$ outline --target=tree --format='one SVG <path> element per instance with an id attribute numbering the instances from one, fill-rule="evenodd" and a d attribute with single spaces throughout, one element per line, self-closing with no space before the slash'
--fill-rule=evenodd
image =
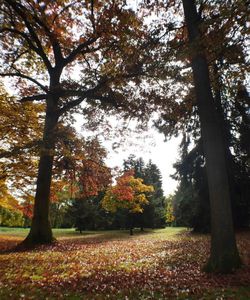
<path id="1" fill-rule="evenodd" d="M 107 212 L 101 207 L 101 202 L 104 196 L 104 192 L 100 192 L 97 196 L 91 196 L 87 198 L 83 199 L 77 199 L 72 202 L 67 214 L 67 218 L 69 216 L 77 230 L 79 230 L 81 234 L 83 230 L 98 230 L 109 229 L 109 223 L 112 223 L 112 217 L 110 218 L 111 215 L 107 214 Z"/>
<path id="2" fill-rule="evenodd" d="M 144 220 L 144 224 L 153 228 L 161 228 L 165 226 L 165 210 L 166 200 L 163 194 L 162 183 L 162 177 L 159 169 L 150 159 L 146 166 L 145 165 L 144 176 L 143 178 L 146 185 L 147 184 L 154 186 L 154 190 L 151 195 L 150 199 L 150 203 L 146 208 L 144 213 L 143 214 Z M 151 205 L 152 209 L 152 220 L 150 220 L 151 215 L 148 211 Z"/>
<path id="3" fill-rule="evenodd" d="M 183 135 L 183 140 L 180 146 L 180 158 L 174 165 L 176 171 L 172 178 L 181 181 L 174 196 L 174 211 L 176 218 L 176 225 L 189 227 L 198 232 L 210 232 L 210 215 L 209 198 L 207 182 L 207 178 L 205 170 L 205 162 L 200 135 L 199 133 L 195 140 L 193 137 L 193 145 L 190 145 L 190 139 Z M 241 145 L 241 136 L 238 124 L 240 113 L 233 104 L 229 115 L 225 114 L 226 109 L 224 106 L 232 103 L 241 103 L 241 101 L 227 97 L 222 107 L 223 111 L 221 125 L 228 138 L 225 138 L 226 146 L 227 168 L 229 172 L 230 192 L 232 202 L 234 226 L 236 228 L 243 228 L 248 226 L 250 218 L 249 189 L 249 178 L 246 160 L 247 156 L 244 149 Z M 239 125 L 246 128 L 242 118 Z M 192 135 L 197 130 L 193 127 L 191 133 Z M 233 154 L 229 149 L 234 149 Z M 187 119 L 187 123 L 191 122 Z"/>
<path id="4" fill-rule="evenodd" d="M 106 166 L 104 161 L 106 157 L 107 153 L 100 143 L 97 138 L 84 139 L 76 136 L 73 130 L 68 127 L 69 133 L 73 134 L 73 139 L 67 139 L 67 145 L 64 146 L 65 155 L 55 161 L 54 179 L 51 188 L 51 210 L 50 215 L 55 225 L 71 226 L 75 226 L 81 231 L 87 226 L 92 229 L 96 226 L 90 226 L 99 222 L 93 219 L 99 219 L 98 201 L 100 202 L 100 196 L 111 182 L 111 170 Z M 68 216 L 69 220 L 65 220 Z"/>
<path id="5" fill-rule="evenodd" d="M 244 112 L 247 106 L 245 100 L 237 99 L 236 95 L 245 77 L 245 73 L 248 69 L 247 59 L 248 59 L 246 41 L 247 36 L 246 15 L 247 6 L 240 1 L 234 1 L 233 5 L 228 1 L 221 2 L 215 1 L 199 1 L 199 14 L 201 22 L 200 27 L 202 48 L 208 62 L 210 80 L 214 98 L 214 102 L 225 145 L 226 164 L 229 177 L 230 191 L 233 207 L 233 211 L 235 224 L 239 226 L 247 217 L 247 207 L 245 183 L 248 176 L 245 171 L 247 168 L 245 151 L 235 151 L 240 149 L 240 142 L 238 138 L 240 134 L 238 122 L 246 118 L 241 119 L 238 109 L 236 109 L 237 103 L 241 103 Z M 167 136 L 183 132 L 189 136 L 195 144 L 192 150 L 184 155 L 179 162 L 175 164 L 179 179 L 182 181 L 179 187 L 177 199 L 183 199 L 183 204 L 188 205 L 198 210 L 189 210 L 186 215 L 190 212 L 197 213 L 205 213 L 207 195 L 206 176 L 203 170 L 206 163 L 201 143 L 200 124 L 198 114 L 196 99 L 189 70 L 189 64 L 193 49 L 187 48 L 187 31 L 185 26 L 179 26 L 175 33 L 174 47 L 179 50 L 176 54 L 177 66 L 184 66 L 176 80 L 183 87 L 183 91 L 187 90 L 186 94 L 176 94 L 177 103 L 173 108 L 174 114 L 168 115 L 169 106 L 163 111 L 158 126 Z M 208 224 L 194 224 L 193 216 L 188 222 L 190 227 L 204 225 L 208 229 Z M 190 181 L 185 182 L 183 174 L 186 169 Z M 193 203 L 188 203 L 187 198 Z M 198 222 L 198 214 L 196 218 Z"/>
<path id="6" fill-rule="evenodd" d="M 7 93 L 1 85 L 1 91 L 0 104 L 1 112 L 0 131 L 2 135 L 0 155 L 1 163 L 0 180 L 3 184 L 0 185 L 0 193 L 3 192 L 2 199 L 5 203 L 5 209 L 11 209 L 22 216 L 22 225 L 29 226 L 33 215 L 34 201 L 34 194 L 33 190 L 35 175 L 37 171 L 37 164 L 42 131 L 41 130 L 43 105 L 34 103 L 21 103 Z M 68 125 L 60 123 L 57 132 L 55 152 L 55 161 L 53 169 L 53 179 L 50 196 L 51 206 L 51 211 L 50 216 L 52 220 L 52 224 L 56 227 L 63 222 L 63 215 L 66 208 L 64 203 L 73 197 L 95 195 L 107 185 L 110 181 L 111 176 L 109 168 L 105 167 L 104 160 L 106 156 L 106 152 L 96 137 L 85 139 L 80 137 L 74 129 Z M 17 194 L 19 202 L 15 200 L 18 205 L 12 206 L 14 197 L 10 194 Z M 78 189 L 81 184 L 81 191 Z"/>
<path id="7" fill-rule="evenodd" d="M 194 147 L 190 150 L 188 149 L 190 145 L 190 139 L 184 134 L 180 147 L 180 158 L 174 165 L 176 172 L 172 176 L 175 180 L 179 180 L 180 183 L 173 197 L 173 202 L 175 221 L 176 226 L 185 226 L 191 228 L 197 232 L 210 232 L 210 213 L 207 180 L 205 169 L 204 153 L 203 155 L 201 140 L 195 141 Z"/>
<path id="8" fill-rule="evenodd" d="M 121 176 L 117 179 L 117 185 L 108 188 L 102 201 L 102 205 L 105 210 L 115 213 L 118 209 L 126 209 L 130 214 L 137 213 L 142 213 L 144 205 L 148 205 L 148 201 L 145 193 L 153 192 L 154 188 L 151 186 L 143 184 L 143 179 L 139 178 L 135 178 L 133 175 L 133 171 L 127 171 Z M 130 225 L 130 234 L 133 235 L 132 226 L 132 222 Z"/>
<path id="9" fill-rule="evenodd" d="M 59 120 L 66 118 L 70 119 L 70 115 L 82 102 L 86 102 L 81 110 L 90 121 L 96 121 L 96 112 L 104 111 L 105 115 L 115 113 L 122 113 L 126 116 L 137 115 L 141 118 L 147 117 L 147 107 L 143 106 L 144 114 L 138 113 L 144 96 L 150 98 L 150 93 L 144 94 L 145 84 L 137 77 L 144 74 L 150 57 L 143 54 L 143 49 L 151 47 L 141 22 L 132 10 L 126 7 L 124 1 L 47 1 L 25 1 L 3 0 L 0 7 L 0 17 L 3 21 L 0 28 L 1 40 L 1 76 L 10 77 L 17 87 L 16 93 L 21 97 L 21 102 L 40 101 L 45 104 L 45 115 L 43 135 L 39 161 L 34 210 L 30 233 L 24 242 L 29 244 L 44 243 L 51 243 L 53 239 L 49 218 L 49 199 L 55 148 Z M 79 76 L 74 76 L 76 67 L 79 71 Z M 136 93 L 139 89 L 143 93 Z M 102 119 L 104 115 L 99 113 Z"/>
<path id="10" fill-rule="evenodd" d="M 193 45 L 192 50 L 191 64 L 192 66 L 195 90 L 201 125 L 201 131 L 205 156 L 211 209 L 211 234 L 212 234 L 210 258 L 205 270 L 216 272 L 228 272 L 240 266 L 240 260 L 235 240 L 233 229 L 230 194 L 225 154 L 225 148 L 222 130 L 218 119 L 214 103 L 209 75 L 208 65 L 201 41 L 201 34 L 199 28 L 201 21 L 197 11 L 195 1 L 183 0 L 184 13 L 191 45 Z"/>
<path id="11" fill-rule="evenodd" d="M 142 158 L 135 159 L 137 158 L 133 155 L 130 155 L 123 163 L 124 167 L 124 171 L 133 169 L 135 178 L 142 178 L 145 184 L 154 186 L 154 190 L 150 196 L 148 205 L 146 206 L 141 214 L 135 216 L 133 222 L 143 230 L 144 227 L 157 228 L 163 227 L 165 224 L 165 198 L 163 194 L 160 169 L 150 160 L 146 165 Z"/>
<path id="12" fill-rule="evenodd" d="M 22 210 L 22 208 L 18 201 L 10 194 L 7 186 L 6 181 L 3 177 L 1 180 L 0 178 L 0 225 L 3 226 L 14 226 L 16 227 L 23 226 L 24 220 Z"/>

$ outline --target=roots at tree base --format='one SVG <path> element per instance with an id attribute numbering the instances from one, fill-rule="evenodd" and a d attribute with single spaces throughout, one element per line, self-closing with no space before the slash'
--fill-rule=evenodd
<path id="1" fill-rule="evenodd" d="M 234 272 L 234 271 L 242 266 L 242 262 L 238 254 L 238 252 L 232 253 L 225 252 L 223 255 L 219 256 L 211 256 L 205 266 L 203 267 L 203 271 L 207 272 L 208 273 L 218 273 L 225 274 Z"/>
<path id="2" fill-rule="evenodd" d="M 51 244 L 55 242 L 56 240 L 53 236 L 51 226 L 49 221 L 45 221 L 33 219 L 30 231 L 28 235 L 25 239 L 21 244 L 24 246 L 28 246 L 46 244 Z"/>

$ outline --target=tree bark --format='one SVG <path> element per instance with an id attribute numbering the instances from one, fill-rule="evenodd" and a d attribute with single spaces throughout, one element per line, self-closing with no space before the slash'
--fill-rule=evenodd
<path id="1" fill-rule="evenodd" d="M 57 112 L 58 98 L 49 96 L 46 103 L 47 104 L 46 109 L 45 122 L 43 136 L 43 143 L 42 147 L 40 151 L 40 158 L 39 162 L 36 192 L 35 198 L 33 215 L 30 232 L 26 238 L 23 243 L 24 245 L 47 244 L 51 243 L 55 240 L 53 237 L 49 216 L 50 194 L 50 190 L 52 178 L 52 174 L 53 162 L 55 147 L 55 130 L 57 126 L 59 117 Z M 50 90 L 52 90 L 58 86 L 59 82 L 60 74 L 51 79 Z"/>
<path id="2" fill-rule="evenodd" d="M 129 229 L 130 235 L 133 235 L 133 214 L 129 212 Z"/>
<path id="3" fill-rule="evenodd" d="M 196 7 L 195 0 L 182 0 L 183 4 L 186 24 L 188 29 L 189 39 L 192 46 L 191 50 L 192 56 L 191 60 L 193 73 L 193 77 L 201 126 L 201 133 L 203 142 L 203 146 L 206 162 L 206 169 L 208 181 L 211 212 L 211 252 L 209 260 L 204 269 L 209 272 L 216 272 L 225 273 L 230 272 L 239 267 L 241 263 L 236 244 L 233 227 L 230 194 L 225 153 L 225 147 L 222 129 L 218 119 L 215 104 L 212 93 L 208 65 L 203 48 L 199 28 L 200 19 Z"/>

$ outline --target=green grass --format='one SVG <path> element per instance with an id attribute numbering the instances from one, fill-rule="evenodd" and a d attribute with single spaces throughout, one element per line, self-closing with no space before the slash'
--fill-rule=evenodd
<path id="1" fill-rule="evenodd" d="M 129 236 L 129 230 L 114 230 L 92 231 L 83 231 L 81 234 L 73 228 L 53 228 L 53 233 L 56 238 L 76 238 L 83 237 L 98 236 L 106 239 L 113 238 L 125 238 Z M 175 236 L 188 230 L 182 227 L 168 227 L 163 229 L 146 229 L 143 233 L 138 229 L 134 229 L 134 235 L 142 235 L 146 236 L 146 235 L 150 234 L 150 238 L 158 239 L 167 237 L 172 238 L 177 237 Z M 0 235 L 3 235 L 17 237 L 24 237 L 29 233 L 29 228 L 2 227 L 0 227 Z"/>

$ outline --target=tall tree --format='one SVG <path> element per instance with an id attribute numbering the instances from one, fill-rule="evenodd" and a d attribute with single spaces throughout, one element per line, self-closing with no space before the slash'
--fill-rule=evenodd
<path id="1" fill-rule="evenodd" d="M 197 102 L 201 125 L 201 132 L 205 157 L 211 209 L 211 233 L 212 237 L 211 244 L 211 254 L 205 270 L 219 272 L 228 272 L 240 266 L 240 260 L 236 244 L 233 228 L 230 194 L 225 153 L 225 148 L 222 130 L 217 115 L 211 88 L 208 65 L 204 49 L 202 45 L 202 40 L 200 28 L 201 20 L 197 10 L 195 0 L 183 0 L 184 13 L 191 47 L 191 62 L 193 73 L 193 77 Z"/>
<path id="2" fill-rule="evenodd" d="M 59 120 L 65 117 L 69 119 L 70 115 L 81 102 L 85 103 L 81 110 L 89 120 L 96 121 L 99 111 L 100 120 L 104 115 L 100 112 L 103 108 L 105 115 L 115 113 L 124 113 L 125 116 L 137 114 L 144 95 L 150 98 L 149 94 L 143 93 L 145 86 L 143 81 L 138 79 L 138 75 L 143 75 L 147 66 L 145 65 L 146 59 L 143 50 L 150 45 L 141 22 L 132 10 L 127 7 L 124 1 L 72 1 L 68 0 L 62 1 L 26 1 L 2 0 L 0 6 L 0 17 L 2 21 L 0 29 L 1 41 L 1 76 L 12 78 L 16 87 L 16 93 L 21 96 L 21 102 L 36 101 L 43 101 L 45 105 L 45 116 L 42 145 L 40 152 L 34 210 L 31 229 L 25 243 L 33 244 L 40 243 L 51 243 L 53 239 L 49 218 L 49 199 L 56 138 Z M 147 107 L 143 106 L 144 114 L 140 113 L 138 117 L 145 118 Z"/>
<path id="3" fill-rule="evenodd" d="M 240 126 L 247 124 L 246 118 L 239 117 L 241 114 L 238 108 L 239 104 L 245 112 L 247 108 L 247 96 L 238 98 L 237 93 L 244 80 L 246 71 L 249 69 L 246 39 L 247 39 L 247 5 L 241 1 L 234 1 L 233 5 L 230 1 L 199 1 L 199 15 L 202 21 L 200 28 L 202 35 L 201 41 L 206 58 L 209 63 L 210 80 L 216 106 L 216 110 L 222 130 L 225 144 L 226 162 L 229 176 L 230 190 L 233 206 L 233 215 L 237 225 L 243 225 L 243 220 L 247 221 L 247 193 L 245 181 L 248 176 L 246 171 L 247 167 L 247 153 L 240 145 Z M 173 113 L 170 117 L 167 108 L 162 112 L 161 117 L 157 125 L 167 136 L 181 132 L 188 133 L 195 144 L 193 150 L 185 154 L 176 165 L 177 177 L 182 181 L 179 187 L 178 198 L 183 200 L 183 205 L 189 199 L 198 205 L 202 204 L 197 201 L 197 196 L 202 192 L 203 197 L 198 197 L 203 200 L 208 197 L 203 194 L 206 190 L 206 185 L 197 184 L 203 178 L 198 177 L 203 174 L 202 170 L 205 163 L 202 147 L 200 147 L 201 142 L 200 126 L 194 90 L 190 83 L 192 79 L 189 68 L 191 50 L 186 47 L 187 31 L 185 26 L 180 26 L 175 35 L 175 47 L 179 49 L 176 59 L 185 67 L 176 79 L 183 88 L 189 89 L 184 97 L 180 94 L 175 95 L 178 100 Z M 185 183 L 183 171 L 188 171 L 189 183 Z M 182 85 L 185 79 L 185 87 Z M 195 183 L 192 187 L 190 183 Z M 188 193 L 190 197 L 186 197 Z"/>
<path id="4" fill-rule="evenodd" d="M 189 152 L 190 140 L 184 133 L 183 139 L 180 145 L 180 158 L 174 165 L 176 172 L 172 177 L 180 182 L 174 195 L 173 200 L 175 223 L 178 226 L 185 226 L 191 228 L 195 231 L 200 232 L 210 232 L 210 213 L 207 180 L 205 169 L 204 155 L 202 151 L 202 144 L 200 139 L 195 143 L 193 147 Z"/>

